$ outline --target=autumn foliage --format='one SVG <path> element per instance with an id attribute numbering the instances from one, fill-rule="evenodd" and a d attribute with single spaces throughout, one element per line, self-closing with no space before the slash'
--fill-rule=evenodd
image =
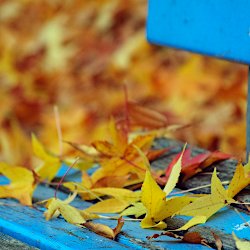
<path id="1" fill-rule="evenodd" d="M 135 218 L 141 218 L 141 227 L 167 229 L 166 218 L 184 215 L 193 217 L 180 230 L 185 230 L 194 225 L 204 223 L 220 209 L 236 202 L 233 198 L 250 183 L 250 165 L 238 164 L 234 175 L 227 189 L 223 186 L 214 168 L 211 180 L 211 193 L 199 197 L 190 195 L 176 196 L 171 194 L 177 184 L 190 178 L 214 163 L 231 157 L 244 158 L 245 140 L 246 84 L 247 70 L 245 66 L 176 50 L 150 45 L 145 38 L 146 1 L 128 0 L 58 1 L 40 0 L 36 1 L 26 0 L 1 0 L 0 5 L 0 98 L 0 173 L 9 179 L 10 183 L 0 186 L 0 198 L 14 198 L 24 205 L 32 206 L 32 195 L 38 185 L 50 184 L 56 176 L 62 164 L 76 168 L 81 174 L 82 181 L 78 183 L 60 180 L 57 190 L 61 184 L 74 194 L 65 200 L 60 200 L 56 196 L 44 202 L 46 208 L 45 217 L 48 221 L 61 215 L 66 221 L 79 227 L 86 227 L 95 232 L 113 240 L 121 230 L 124 223 L 122 218 L 118 218 L 117 227 L 113 229 L 101 224 L 97 224 L 91 221 L 102 217 L 101 213 L 114 213 Z M 168 152 L 170 148 L 152 150 L 154 140 L 159 137 L 168 137 L 177 139 L 211 150 L 193 157 L 191 147 L 184 147 L 181 153 L 177 154 L 170 164 L 166 164 L 164 173 L 151 168 L 151 162 Z M 84 211 L 70 205 L 77 194 L 84 200 L 96 201 Z M 178 238 L 187 242 L 194 236 L 198 243 L 206 242 L 199 235 L 193 234 Z"/>

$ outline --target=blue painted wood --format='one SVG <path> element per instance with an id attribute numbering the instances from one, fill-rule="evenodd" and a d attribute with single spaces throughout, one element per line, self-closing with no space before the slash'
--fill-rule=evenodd
<path id="1" fill-rule="evenodd" d="M 250 224 L 250 215 L 243 213 L 240 214 L 245 220 L 244 222 L 241 217 L 230 207 L 229 207 L 222 210 L 218 213 L 213 216 L 205 225 L 199 227 L 209 227 L 211 230 L 214 229 L 221 231 L 227 234 L 231 235 L 233 230 L 239 238 L 243 238 L 249 240 L 250 240 L 250 228 L 245 225 L 245 221 L 248 221 Z M 129 229 L 126 229 L 130 232 L 129 236 L 142 241 L 145 241 L 146 236 L 150 235 L 157 232 L 154 230 L 142 230 L 139 226 L 135 232 L 135 225 L 138 226 L 138 223 L 130 222 L 125 222 Z M 41 186 L 36 192 L 34 195 L 38 200 L 50 198 L 54 195 L 54 190 L 52 189 Z M 76 199 L 72 204 L 77 207 L 83 209 L 87 208 L 91 203 L 81 201 L 83 200 Z M 114 226 L 113 221 L 102 221 L 102 223 L 106 223 L 110 226 Z M 67 196 L 67 194 L 59 193 L 60 198 L 64 200 Z M 185 218 L 187 221 L 187 218 L 182 216 L 181 218 Z M 178 189 L 174 191 L 179 191 Z"/>
<path id="2" fill-rule="evenodd" d="M 43 216 L 44 208 L 40 207 L 34 209 L 22 206 L 10 199 L 1 199 L 0 208 L 0 231 L 33 246 L 43 249 L 97 249 L 101 248 L 118 249 L 149 249 L 170 249 L 182 250 L 184 245 L 172 238 L 168 237 L 164 237 L 164 241 L 147 241 L 146 236 L 161 232 L 157 230 L 145 230 L 141 228 L 138 222 L 126 221 L 123 229 L 123 233 L 118 236 L 117 241 L 112 241 L 102 237 L 86 229 L 79 228 L 66 222 L 61 218 L 54 219 L 46 222 Z M 53 189 L 43 186 L 39 186 L 34 195 L 38 199 L 40 200 L 53 197 L 54 193 Z M 83 209 L 89 206 L 91 204 L 77 198 L 72 204 L 77 207 Z M 199 245 L 185 244 L 185 249 L 204 250 L 209 248 Z M 103 223 L 111 227 L 115 227 L 116 221 L 110 220 L 98 220 L 95 222 Z M 67 198 L 67 194 L 61 193 L 59 190 L 58 194 L 61 199 Z"/>
<path id="3" fill-rule="evenodd" d="M 33 246 L 43 249 L 82 249 L 86 248 L 90 249 L 105 248 L 115 249 L 119 248 L 123 249 L 127 249 L 127 247 L 121 244 L 112 241 L 90 232 L 86 229 L 80 229 L 63 221 L 62 219 L 58 219 L 50 221 L 45 220 L 42 212 L 31 208 L 18 205 L 15 201 L 7 200 L 5 202 L 7 206 L 1 206 L 0 213 L 0 231 Z"/>
<path id="4" fill-rule="evenodd" d="M 249 13 L 250 7 L 250 0 L 200 0 L 149 0 L 147 27 L 147 38 L 152 43 L 191 51 L 203 54 L 235 61 L 243 63 L 250 64 L 250 17 Z"/>

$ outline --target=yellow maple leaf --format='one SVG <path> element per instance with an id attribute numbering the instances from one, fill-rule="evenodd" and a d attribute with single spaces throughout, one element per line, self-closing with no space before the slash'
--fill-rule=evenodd
<path id="1" fill-rule="evenodd" d="M 143 228 L 158 227 L 162 228 L 166 227 L 166 224 L 160 222 L 166 218 L 171 216 L 179 209 L 193 201 L 194 198 L 186 197 L 176 197 L 166 200 L 166 196 L 172 191 L 178 181 L 181 169 L 181 163 L 183 154 L 185 146 L 180 157 L 174 166 L 169 178 L 168 182 L 163 190 L 158 186 L 156 182 L 151 175 L 150 171 L 147 170 L 144 182 L 142 186 L 142 196 L 141 200 L 147 211 L 145 218 L 142 220 L 141 225 Z"/>
<path id="2" fill-rule="evenodd" d="M 72 224 L 79 225 L 85 223 L 86 221 L 82 215 L 79 210 L 63 201 L 56 198 L 51 198 L 47 203 L 47 211 L 44 213 L 46 220 L 50 220 L 56 213 L 56 217 L 60 215 L 61 214 L 66 221 Z"/>
<path id="3" fill-rule="evenodd" d="M 2 186 L 0 186 L 0 198 L 14 198 L 20 201 L 21 204 L 26 205 L 32 205 L 32 196 L 35 186 L 35 179 L 33 173 L 29 170 L 23 167 L 17 166 L 12 166 L 8 164 L 4 163 L 0 163 L 0 173 L 7 177 L 10 181 L 10 184 Z"/>
<path id="4" fill-rule="evenodd" d="M 159 222 L 166 218 L 166 213 L 167 209 L 166 204 L 166 195 L 164 191 L 159 187 L 151 175 L 150 171 L 147 170 L 144 182 L 142 186 L 142 197 L 141 199 L 144 206 L 146 207 L 147 211 L 145 218 L 141 221 L 141 227 L 144 228 L 150 228 L 155 226 L 157 222 Z"/>
<path id="5" fill-rule="evenodd" d="M 32 134 L 32 146 L 34 155 L 43 161 L 43 164 L 39 167 L 36 170 L 37 173 L 43 180 L 46 179 L 49 181 L 53 179 L 61 166 L 61 160 L 57 157 L 52 155 L 52 154 L 47 153 L 43 146 L 34 134 Z"/>
<path id="6" fill-rule="evenodd" d="M 235 201 L 232 198 L 228 196 L 227 192 L 224 188 L 216 173 L 216 169 L 214 169 L 211 182 L 211 194 L 198 198 L 192 203 L 184 207 L 179 211 L 175 214 L 178 215 L 194 216 L 190 221 L 180 228 L 177 230 L 186 230 L 192 226 L 196 225 L 197 224 L 205 223 L 207 220 L 209 218 L 218 211 L 222 208 L 231 203 Z"/>
<path id="7" fill-rule="evenodd" d="M 244 166 L 243 167 L 242 163 L 239 163 L 236 168 L 234 175 L 231 181 L 227 190 L 227 192 L 228 196 L 232 198 L 244 188 L 250 184 L 250 162 L 249 162 Z"/>
<path id="8" fill-rule="evenodd" d="M 131 180 L 133 182 L 137 180 L 143 181 L 145 175 L 146 167 L 143 161 L 138 152 L 138 149 L 145 153 L 149 150 L 153 141 L 154 137 L 153 135 L 145 135 L 143 136 L 137 136 L 134 140 L 127 144 L 119 144 L 119 146 L 115 144 L 111 144 L 108 142 L 100 141 L 93 143 L 96 148 L 104 157 L 100 162 L 100 167 L 91 177 L 93 185 L 99 181 L 103 178 L 109 176 L 120 176 L 133 175 L 133 179 L 130 179 L 121 185 L 121 187 L 130 184 Z"/>
<path id="9" fill-rule="evenodd" d="M 173 190 L 177 183 L 180 175 L 182 164 L 182 158 L 186 147 L 186 143 L 179 158 L 173 167 L 170 175 L 166 184 L 164 188 L 164 193 L 165 191 L 166 195 L 170 195 L 168 194 Z"/>

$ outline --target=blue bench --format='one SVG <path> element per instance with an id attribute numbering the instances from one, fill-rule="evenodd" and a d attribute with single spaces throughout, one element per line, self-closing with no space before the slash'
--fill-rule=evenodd
<path id="1" fill-rule="evenodd" d="M 204 1 L 192 0 L 149 0 L 149 12 L 147 28 L 148 39 L 152 42 L 177 48 L 181 48 L 209 55 L 246 63 L 250 63 L 250 40 L 249 36 L 250 20 L 248 13 L 250 2 L 246 0 L 239 1 L 233 0 Z M 107 239 L 92 232 L 85 228 L 79 228 L 66 222 L 61 218 L 45 221 L 43 216 L 44 208 L 38 204 L 33 208 L 21 206 L 18 202 L 11 199 L 5 199 L 0 201 L 0 243 L 3 247 L 3 241 L 11 236 L 13 241 L 19 240 L 27 244 L 25 248 L 30 249 L 34 247 L 44 249 L 100 249 L 104 248 L 115 249 L 200 249 L 210 249 L 205 246 L 178 242 L 178 240 L 166 236 L 162 238 L 149 241 L 145 238 L 160 231 L 141 229 L 138 222 L 126 221 L 123 229 L 115 241 Z M 210 243 L 214 242 L 211 231 L 215 232 L 222 240 L 224 249 L 235 249 L 235 244 L 231 234 L 234 230 L 239 238 L 250 241 L 250 229 L 246 223 L 250 223 L 250 217 L 249 212 L 241 210 L 240 215 L 236 212 L 232 206 L 221 211 L 213 217 L 204 225 L 195 226 L 191 230 L 198 231 L 207 238 Z M 157 168 L 165 167 L 175 153 L 180 152 L 182 147 L 181 143 L 165 139 L 158 142 L 158 147 L 164 147 L 171 146 L 172 148 L 164 157 L 155 161 L 152 165 Z M 219 177 L 223 180 L 231 179 L 236 163 L 232 160 L 228 160 L 216 166 L 220 173 Z M 54 188 L 40 184 L 34 194 L 34 202 L 54 197 Z M 205 175 L 198 175 L 187 181 L 182 188 L 195 187 L 199 182 L 199 185 L 210 183 L 210 177 Z M 184 217 L 177 220 L 170 219 L 167 221 L 169 228 L 177 228 L 188 220 Z M 73 205 L 82 209 L 88 207 L 90 203 L 75 198 Z M 246 201 L 250 202 L 250 193 L 247 189 L 240 197 Z M 58 198 L 65 199 L 68 195 L 62 190 L 58 192 Z M 116 225 L 116 221 L 99 221 L 112 227 Z M 77 174 L 68 174 L 68 180 L 78 180 Z M 202 149 L 194 149 L 194 153 L 199 153 Z M 250 141 L 248 132 L 248 153 Z M 0 185 L 5 181 L 0 177 Z M 228 169 L 225 174 L 225 165 Z M 205 188 L 204 193 L 209 192 Z"/>

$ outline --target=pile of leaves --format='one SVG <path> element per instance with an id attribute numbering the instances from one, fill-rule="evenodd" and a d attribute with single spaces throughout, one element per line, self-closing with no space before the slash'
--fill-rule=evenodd
<path id="1" fill-rule="evenodd" d="M 46 208 L 45 217 L 47 221 L 60 215 L 69 223 L 82 227 L 86 227 L 95 232 L 109 238 L 114 239 L 121 230 L 124 223 L 122 216 L 132 216 L 136 218 L 142 218 L 140 223 L 142 228 L 150 228 L 167 229 L 167 225 L 164 220 L 168 218 L 183 215 L 192 217 L 186 224 L 176 230 L 186 230 L 195 225 L 204 223 L 221 209 L 231 204 L 240 203 L 233 199 L 240 191 L 250 184 L 250 162 L 244 166 L 239 163 L 227 189 L 224 188 L 214 168 L 211 180 L 211 193 L 198 195 L 188 194 L 181 196 L 172 193 L 177 183 L 187 179 L 199 172 L 216 161 L 226 159 L 231 156 L 219 152 L 203 153 L 191 158 L 190 149 L 185 146 L 180 154 L 175 157 L 168 167 L 165 172 L 158 172 L 151 168 L 150 161 L 164 154 L 168 149 L 152 150 L 152 144 L 157 134 L 156 131 L 139 134 L 130 133 L 112 119 L 109 125 L 109 129 L 111 137 L 110 141 L 95 141 L 89 146 L 68 142 L 78 153 L 77 160 L 68 155 L 53 154 L 47 151 L 34 134 L 32 138 L 33 154 L 42 161 L 31 170 L 24 166 L 13 166 L 6 163 L 0 163 L 0 172 L 10 180 L 9 184 L 0 187 L 0 198 L 14 198 L 18 200 L 24 205 L 32 206 L 32 195 L 37 185 L 51 182 L 55 177 L 63 162 L 82 171 L 82 182 L 64 182 L 65 175 L 57 185 L 54 197 L 39 203 L 45 203 Z M 119 214 L 117 227 L 112 229 L 105 225 L 92 222 L 92 220 L 100 218 L 109 218 L 102 215 L 108 213 Z M 83 211 L 69 204 L 74 200 L 77 194 L 85 201 L 98 200 Z M 64 201 L 57 198 L 56 193 L 61 184 L 72 191 L 73 195 Z M 187 234 L 182 240 L 191 242 L 194 235 Z M 160 234 L 177 237 L 177 235 L 168 232 Z M 196 243 L 207 244 L 201 237 Z M 156 183 L 165 183 L 163 189 Z M 148 238 L 156 238 L 160 235 L 154 235 Z M 98 168 L 92 167 L 98 163 Z M 183 178 L 179 178 L 182 172 Z"/>

